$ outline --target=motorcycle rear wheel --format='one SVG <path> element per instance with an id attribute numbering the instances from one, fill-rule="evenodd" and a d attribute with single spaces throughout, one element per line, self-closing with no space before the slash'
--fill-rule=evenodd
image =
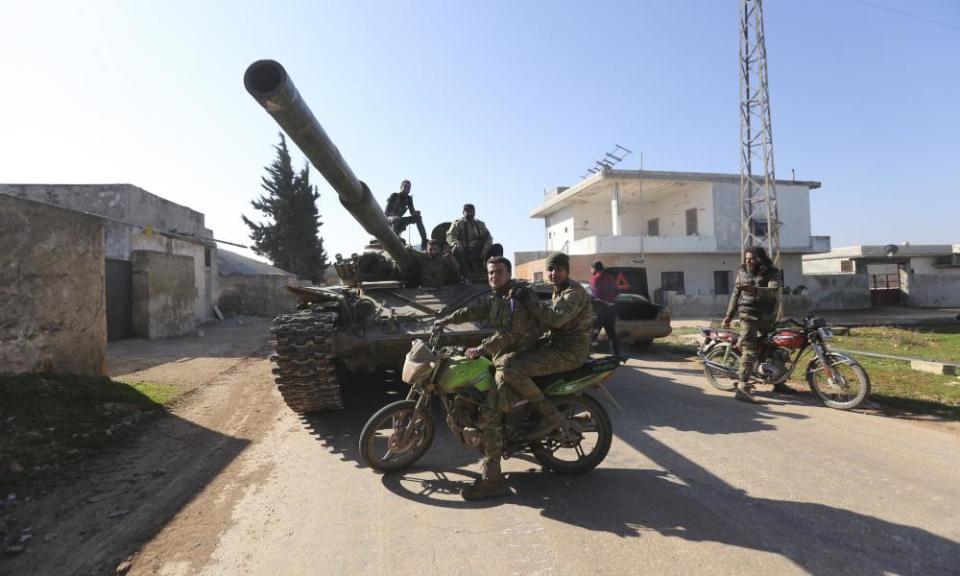
<path id="1" fill-rule="evenodd" d="M 704 356 L 708 360 L 736 369 L 740 358 L 730 343 L 723 343 L 715 346 L 708 351 Z M 710 368 L 704 363 L 704 373 L 707 380 L 712 386 L 720 390 L 727 391 L 731 391 L 735 389 L 738 380 L 736 376 L 732 377 L 718 370 Z"/>
<path id="2" fill-rule="evenodd" d="M 378 411 L 368 420 L 361 433 L 359 443 L 360 454 L 368 466 L 383 473 L 404 469 L 420 459 L 432 443 L 435 432 L 435 426 L 432 418 L 428 412 L 416 412 L 416 402 L 408 399 L 389 404 Z"/>
<path id="3" fill-rule="evenodd" d="M 543 440 L 545 446 L 534 451 L 534 457 L 546 468 L 558 474 L 580 474 L 591 470 L 601 463 L 609 452 L 612 440 L 612 425 L 608 414 L 599 402 L 586 394 L 553 398 L 559 412 L 564 415 L 565 421 L 559 430 Z M 585 440 L 590 451 L 584 450 Z"/>
<path id="4" fill-rule="evenodd" d="M 830 379 L 821 365 L 819 358 L 814 358 L 808 367 L 806 373 L 808 385 L 817 397 L 828 407 L 840 410 L 849 410 L 857 407 L 867 399 L 871 390 L 871 386 L 869 376 L 863 367 L 855 361 L 845 355 L 829 352 L 826 356 L 835 377 Z"/>

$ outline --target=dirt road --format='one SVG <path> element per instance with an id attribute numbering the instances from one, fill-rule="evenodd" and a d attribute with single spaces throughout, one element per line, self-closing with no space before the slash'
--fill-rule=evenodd
<path id="1" fill-rule="evenodd" d="M 105 460 L 97 473 L 31 507 L 36 543 L 28 554 L 0 562 L 0 574 L 113 574 L 119 564 L 131 574 L 285 574 L 553 574 L 955 574 L 960 560 L 960 437 L 955 429 L 874 415 L 829 411 L 806 397 L 769 397 L 765 406 L 745 405 L 706 386 L 696 365 L 672 357 L 637 356 L 609 382 L 622 410 L 609 406 L 616 435 L 609 457 L 595 472 L 577 478 L 544 473 L 533 462 L 514 458 L 504 464 L 515 493 L 499 502 L 464 503 L 456 492 L 479 474 L 476 456 L 453 444 L 441 425 L 434 447 L 416 467 L 399 475 L 378 476 L 360 463 L 356 443 L 363 421 L 380 406 L 395 398 L 400 389 L 373 379 L 347 398 L 348 410 L 301 420 L 284 407 L 272 385 L 263 324 L 236 330 L 237 344 L 208 359 L 202 340 L 168 354 L 146 351 L 139 367 L 196 384 L 194 391 L 129 450 Z"/>

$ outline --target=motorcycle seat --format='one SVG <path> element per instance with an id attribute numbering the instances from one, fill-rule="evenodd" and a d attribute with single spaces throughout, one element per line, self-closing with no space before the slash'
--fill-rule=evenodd
<path id="1" fill-rule="evenodd" d="M 534 377 L 532 379 L 540 388 L 544 388 L 549 385 L 561 380 L 573 380 L 596 373 L 612 369 L 619 365 L 620 361 L 615 357 L 611 356 L 595 358 L 589 359 L 586 363 L 577 368 L 567 371 Z"/>

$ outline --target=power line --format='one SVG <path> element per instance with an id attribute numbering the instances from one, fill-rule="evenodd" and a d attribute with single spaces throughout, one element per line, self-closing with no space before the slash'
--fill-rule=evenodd
<path id="1" fill-rule="evenodd" d="M 935 19 L 912 13 L 862 0 L 853 0 L 856 2 L 863 5 L 887 11 L 899 15 L 915 19 L 949 28 L 956 30 L 960 30 L 960 25 L 950 23 Z"/>

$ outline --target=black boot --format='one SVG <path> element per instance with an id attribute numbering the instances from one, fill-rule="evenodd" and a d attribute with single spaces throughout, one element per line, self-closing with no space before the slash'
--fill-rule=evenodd
<path id="1" fill-rule="evenodd" d="M 555 404 L 541 394 L 538 398 L 531 401 L 539 416 L 539 420 L 535 428 L 527 433 L 527 440 L 538 440 L 548 435 L 560 426 L 563 422 L 564 418 L 557 409 Z"/>
<path id="2" fill-rule="evenodd" d="M 461 490 L 461 497 L 467 501 L 474 501 L 494 497 L 501 497 L 507 495 L 509 491 L 508 486 L 502 476 L 500 462 L 499 458 L 484 458 L 482 477 L 471 485 Z"/>

